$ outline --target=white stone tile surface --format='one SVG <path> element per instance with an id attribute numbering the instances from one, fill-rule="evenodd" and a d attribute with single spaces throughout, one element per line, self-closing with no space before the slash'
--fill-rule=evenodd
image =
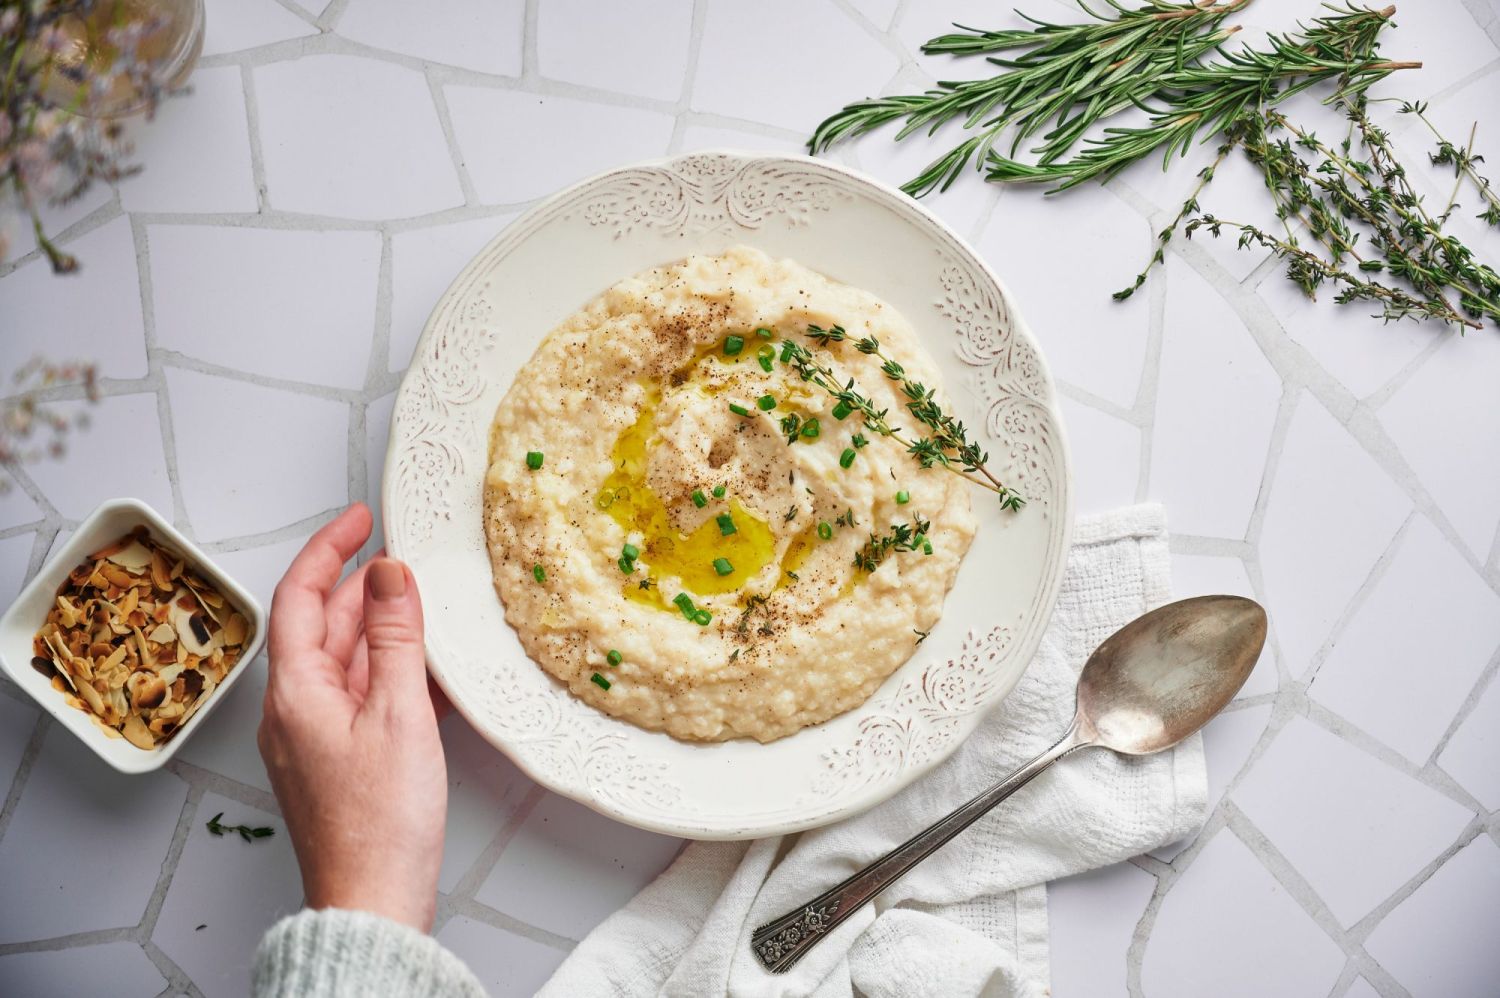
<path id="1" fill-rule="evenodd" d="M 153 226 L 148 229 L 157 345 L 219 365 L 277 378 L 354 389 L 364 386 L 375 313 L 375 295 L 381 251 L 381 239 L 375 232 L 313 232 L 244 227 Z M 320 349 L 308 350 L 309 342 L 318 342 Z"/>
<path id="2" fill-rule="evenodd" d="M 1458 781 L 1489 810 L 1500 810 L 1500 767 L 1495 764 L 1500 758 L 1500 682 L 1492 677 L 1471 712 L 1451 737 L 1437 760 L 1438 766 Z"/>
<path id="3" fill-rule="evenodd" d="M 1420 765 L 1426 761 L 1482 671 L 1500 646 L 1500 597 L 1475 574 L 1429 520 L 1418 515 L 1407 530 L 1392 561 L 1316 675 L 1309 690 L 1312 697 Z"/>
<path id="4" fill-rule="evenodd" d="M 130 942 L 113 942 L 62 950 L 26 952 L 0 957 L 0 982 L 4 983 L 8 994 L 19 996 L 56 996 L 97 994 L 101 984 L 107 983 L 108 993 L 119 998 L 152 998 L 162 992 L 168 983 L 138 944 Z"/>
<path id="5" fill-rule="evenodd" d="M 452 85 L 444 88 L 457 143 L 479 199 L 486 204 L 513 204 L 533 200 L 611 166 L 664 154 L 672 132 L 672 117 L 658 112 L 515 90 Z M 536 149 L 548 147 L 557 135 L 588 136 L 572 145 L 566 160 L 534 155 Z"/>
<path id="6" fill-rule="evenodd" d="M 398 0 L 352 0 L 337 24 L 337 33 L 351 40 L 423 60 L 493 74 L 513 76 L 520 74 L 523 37 L 524 0 L 443 0 L 440 12 L 429 5 Z"/>
<path id="7" fill-rule="evenodd" d="M 245 96 L 238 66 L 203 68 L 193 74 L 191 92 L 163 102 L 153 122 L 136 129 L 135 143 L 141 160 L 152 165 L 119 185 L 121 204 L 129 212 L 254 212 L 258 204 L 250 158 L 250 143 Z"/>
<path id="8" fill-rule="evenodd" d="M 1172 529 L 1177 532 L 1229 538 L 1243 538 L 1255 505 L 1282 389 L 1281 381 L 1228 303 L 1190 268 L 1175 259 L 1165 275 L 1171 282 L 1157 393 L 1148 495 L 1166 503 L 1173 512 Z"/>
<path id="9" fill-rule="evenodd" d="M 1053 926 L 1049 942 L 1052 965 L 1052 998 L 1127 998 L 1126 969 L 1129 965 L 1128 952 L 1136 928 L 1157 884 L 1154 877 L 1134 866 L 1123 864 L 1055 881 L 1048 885 L 1049 922 Z"/>
<path id="10" fill-rule="evenodd" d="M 476 899 L 504 913 L 520 917 L 541 928 L 577 941 L 664 869 L 679 850 L 681 841 L 621 825 L 561 796 L 549 794 L 534 807 L 476 894 Z"/>
<path id="11" fill-rule="evenodd" d="M 1500 461 L 1476 459 L 1478 455 L 1500 455 L 1500 410 L 1472 406 L 1473 393 L 1500 376 L 1500 336 L 1472 335 L 1452 338 L 1429 359 L 1379 411 L 1379 420 L 1472 552 L 1481 559 L 1486 557 L 1500 519 Z"/>
<path id="12" fill-rule="evenodd" d="M 86 414 L 88 426 L 68 432 L 65 459 L 41 461 L 27 467 L 27 473 L 63 516 L 80 520 L 104 500 L 124 494 L 142 499 L 170 520 L 173 508 L 166 456 L 160 444 L 161 434 L 156 395 L 142 393 L 107 397 L 92 405 L 80 401 L 54 404 L 53 411 L 71 420 L 81 412 Z M 117 428 L 127 428 L 132 442 L 128 460 L 121 460 Z M 106 476 L 96 473 L 101 467 L 110 469 Z"/>
<path id="13" fill-rule="evenodd" d="M 5 793 L 9 791 L 21 761 L 25 748 L 32 736 L 40 711 L 23 693 L 13 687 L 0 695 L 0 787 Z"/>
<path id="14" fill-rule="evenodd" d="M 68 240 L 59 238 L 69 228 L 97 212 L 103 216 L 106 212 L 100 211 L 117 200 L 115 189 L 102 184 L 95 184 L 78 198 L 59 203 L 47 199 L 40 205 L 38 214 L 43 226 L 43 231 L 58 244 L 67 247 Z M 17 259 L 38 249 L 33 229 L 29 222 L 8 215 L 0 221 L 0 230 L 10 242 L 6 260 Z M 43 262 L 49 273 L 51 268 Z M 75 272 L 71 277 L 76 278 L 79 274 Z"/>
<path id="15" fill-rule="evenodd" d="M 539 7 L 536 26 L 538 71 L 544 78 L 666 101 L 676 101 L 682 93 L 689 52 L 688 42 L 693 10 L 692 0 L 630 0 L 602 5 L 585 0 L 555 0 Z"/>
<path id="16" fill-rule="evenodd" d="M 1343 998 L 1381 998 L 1376 990 L 1368 981 L 1362 977 L 1356 979 L 1345 993 Z"/>
<path id="17" fill-rule="evenodd" d="M 1205 728 L 1203 733 L 1208 779 L 1208 808 L 1210 813 L 1219 803 L 1232 780 L 1241 772 L 1254 749 L 1265 733 L 1272 709 L 1270 705 L 1261 705 L 1231 711 L 1214 718 Z M 1151 852 L 1154 857 L 1170 862 L 1193 842 L 1191 838 L 1167 845 Z"/>
<path id="18" fill-rule="evenodd" d="M 1229 829 L 1220 831 L 1197 856 L 1161 903 L 1141 964 L 1142 989 L 1153 998 L 1263 998 L 1267 995 L 1326 995 L 1346 960 L 1339 946 L 1319 931 L 1306 913 Z"/>
<path id="19" fill-rule="evenodd" d="M 1311 884 L 1342 924 L 1352 925 L 1448 847 L 1474 816 L 1470 811 L 1397 771 L 1310 721 L 1295 717 L 1277 736 L 1232 798 Z"/>
<path id="20" fill-rule="evenodd" d="M 35 535 L 31 533 L 23 533 L 0 539 L 0 606 L 9 606 L 19 592 L 25 581 L 29 560 L 35 540 Z"/>
<path id="21" fill-rule="evenodd" d="M 276 816 L 211 792 L 201 798 L 177 865 L 178 874 L 166 896 L 151 940 L 190 976 L 207 998 L 242 996 L 249 992 L 251 965 L 259 934 L 281 917 L 296 912 L 302 903 L 302 888 L 296 860 L 284 823 Z M 248 842 L 233 834 L 215 836 L 207 830 L 206 823 L 222 811 L 224 824 L 273 827 L 274 835 Z"/>
<path id="22" fill-rule="evenodd" d="M 695 109 L 809 132 L 818 121 L 846 102 L 877 94 L 898 68 L 898 60 L 892 52 L 843 15 L 832 0 L 770 0 L 757 4 L 736 3 L 731 0 L 711 0 L 706 11 L 697 71 L 690 104 Z M 837 52 L 837 72 L 801 73 L 787 70 L 799 66 L 825 66 L 831 52 Z M 767 53 L 775 53 L 774 65 L 768 68 Z"/>
<path id="23" fill-rule="evenodd" d="M 464 960 L 493 998 L 524 998 L 533 994 L 543 984 L 565 957 L 565 953 L 543 944 L 459 915 L 451 919 L 437 934 L 437 940 Z"/>
<path id="24" fill-rule="evenodd" d="M 45 356 L 56 362 L 86 359 L 94 363 L 101 377 L 134 378 L 145 376 L 147 369 L 137 263 L 130 222 L 123 216 L 62 245 L 82 262 L 79 271 L 68 276 L 55 275 L 46 259 L 35 259 L 0 279 L 0 316 L 4 317 L 6 373 L 35 356 Z"/>
<path id="25" fill-rule="evenodd" d="M 1494 926 L 1500 922 L 1500 847 L 1483 833 L 1450 860 L 1377 926 L 1365 943 L 1371 955 L 1417 998 L 1485 998 L 1493 993 L 1494 982 L 1500 977 L 1500 948 L 1495 947 Z"/>
<path id="26" fill-rule="evenodd" d="M 49 730 L 0 845 L 0 898 L 26 898 L 26 904 L 0 904 L 0 944 L 45 939 L 87 930 L 133 926 L 141 920 L 159 875 L 187 796 L 188 785 L 164 770 L 123 780 L 70 731 L 55 723 Z M 128 862 L 122 852 L 121 843 L 128 843 Z"/>
<path id="27" fill-rule="evenodd" d="M 689 152 L 704 150 L 718 150 L 764 152 L 799 155 L 807 153 L 801 138 L 786 138 L 774 137 L 748 130 L 700 125 L 691 125 L 683 130 L 680 151 Z"/>
<path id="28" fill-rule="evenodd" d="M 467 221 L 396 233 L 391 239 L 392 267 L 392 291 L 388 369 L 403 372 L 408 366 L 418 339 L 433 308 L 449 285 L 468 262 L 515 218 L 515 213 L 509 212 Z"/>
<path id="29" fill-rule="evenodd" d="M 1146 354 L 1149 313 L 1148 297 L 1141 293 L 1124 302 L 1113 302 L 1111 294 L 1129 284 L 1134 273 L 1129 262 L 1148 255 L 1150 235 L 1147 223 L 1110 192 L 1101 188 L 1080 189 L 1068 210 L 1058 211 L 1035 191 L 1005 190 L 976 247 L 1001 277 L 1045 351 L 1053 377 L 1127 408 L 1135 402 Z M 1035 250 L 1041 234 L 1067 242 L 1070 259 L 1064 276 L 1055 258 Z M 1061 308 L 1056 295 L 1064 288 L 1068 304 Z"/>
<path id="30" fill-rule="evenodd" d="M 0 529 L 6 529 L 37 521 L 43 517 L 43 511 L 6 468 L 0 471 Z"/>
<path id="31" fill-rule="evenodd" d="M 1302 674 L 1410 511 L 1410 503 L 1393 482 L 1322 405 L 1306 394 L 1300 397 L 1280 453 L 1260 542 L 1262 572 L 1273 631 L 1293 675 Z"/>
<path id="32" fill-rule="evenodd" d="M 318 30 L 273 0 L 205 0 L 206 22 L 203 54 L 207 56 L 242 50 L 298 37 L 317 34 Z"/>
<path id="33" fill-rule="evenodd" d="M 1138 427 L 1083 403 L 1064 397 L 1060 401 L 1074 473 L 1074 509 L 1079 515 L 1108 510 L 1135 502 L 1140 470 L 1140 450 L 1142 434 Z"/>
<path id="34" fill-rule="evenodd" d="M 347 492 L 347 404 L 176 368 L 167 369 L 166 379 L 174 420 L 177 464 L 184 501 L 199 540 L 214 540 L 272 530 L 344 505 Z M 226 465 L 235 471 L 227 476 Z"/>
<path id="35" fill-rule="evenodd" d="M 1258 289 L 1258 296 L 1272 308 L 1287 334 L 1310 353 L 1314 359 L 1356 396 L 1364 397 L 1379 389 L 1431 344 L 1435 336 L 1443 335 L 1432 328 L 1409 322 L 1382 323 L 1371 320 L 1372 309 L 1362 305 L 1334 306 L 1329 291 L 1323 291 L 1316 300 L 1308 298 L 1301 290 L 1278 274 L 1267 279 Z"/>
<path id="36" fill-rule="evenodd" d="M 253 73 L 270 204 L 284 211 L 364 219 L 414 216 L 460 205 L 463 198 L 426 80 L 415 70 L 373 60 L 340 55 L 319 55 L 260 67 Z"/>
<path id="37" fill-rule="evenodd" d="M 1007 191 L 1003 200 L 999 188 L 984 181 L 982 176 L 973 170 L 972 163 L 944 192 L 925 194 L 921 203 L 964 237 L 973 237 L 988 214 L 995 213 L 990 230 L 999 230 L 995 238 L 1018 242 L 1023 247 L 1040 192 Z M 929 144 L 915 139 L 894 142 L 899 126 L 892 124 L 876 131 L 855 150 L 858 167 L 896 188 L 903 186 L 925 171 L 940 152 L 964 140 L 955 122 L 938 130 Z"/>
<path id="38" fill-rule="evenodd" d="M 451 892 L 506 822 L 510 820 L 534 784 L 502 754 L 497 752 L 455 712 L 443 721 L 441 731 L 448 767 L 448 818 L 443 860 L 438 887 L 440 891 Z"/>
<path id="39" fill-rule="evenodd" d="M 371 402 L 366 409 L 366 493 L 364 500 L 374 515 L 370 551 L 379 550 L 384 544 L 382 482 L 395 396 L 393 392 Z"/>

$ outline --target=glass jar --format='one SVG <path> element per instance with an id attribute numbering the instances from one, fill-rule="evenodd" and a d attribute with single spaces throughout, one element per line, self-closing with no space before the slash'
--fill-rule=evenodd
<path id="1" fill-rule="evenodd" d="M 144 109 L 150 101 L 141 84 L 171 90 L 184 84 L 200 56 L 204 40 L 205 12 L 203 0 L 98 0 L 86 14 L 66 17 L 58 22 L 59 33 L 46 83 L 47 98 L 56 106 L 98 118 L 122 117 Z M 118 62 L 122 52 L 121 36 L 134 36 L 135 72 L 124 72 Z"/>

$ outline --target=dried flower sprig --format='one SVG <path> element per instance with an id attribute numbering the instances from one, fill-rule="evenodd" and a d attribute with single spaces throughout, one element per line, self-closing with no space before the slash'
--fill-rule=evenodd
<path id="1" fill-rule="evenodd" d="M 78 259 L 58 247 L 47 235 L 39 213 L 46 204 L 63 205 L 78 199 L 96 180 L 114 184 L 140 169 L 129 162 L 131 148 L 120 121 L 86 116 L 83 112 L 111 93 L 127 92 L 136 96 L 138 106 L 150 115 L 168 91 L 159 65 L 141 55 L 144 41 L 160 25 L 146 17 L 125 18 L 96 31 L 95 44 L 113 53 L 107 64 L 70 62 L 79 47 L 78 40 L 102 15 L 119 13 L 112 0 L 7 0 L 0 12 L 0 180 L 0 217 L 16 212 L 29 221 L 37 243 L 57 274 L 77 270 Z M 0 262 L 8 256 L 7 237 L 0 231 Z"/>
<path id="2" fill-rule="evenodd" d="M 15 392 L 0 402 L 0 467 L 38 460 L 45 456 L 60 457 L 65 449 L 64 439 L 68 431 L 86 426 L 88 414 L 81 411 L 69 418 L 41 399 L 45 390 L 70 385 L 82 385 L 86 400 L 96 402 L 99 394 L 95 368 L 91 364 L 73 363 L 53 365 L 37 357 L 22 367 L 11 376 Z M 12 487 L 9 478 L 0 478 L 0 494 Z"/>
<path id="3" fill-rule="evenodd" d="M 858 391 L 852 378 L 841 385 L 829 366 L 818 361 L 808 349 L 789 340 L 786 347 L 787 358 L 803 379 L 821 388 L 850 412 L 859 411 L 866 427 L 901 444 L 923 468 L 940 467 L 998 495 L 1002 509 L 1019 510 L 1026 500 L 999 480 L 987 468 L 988 455 L 969 438 L 964 424 L 945 412 L 935 399 L 935 391 L 907 377 L 902 365 L 885 355 L 875 337 L 864 337 L 854 341 L 855 349 L 882 360 L 881 371 L 888 379 L 900 385 L 909 413 L 930 430 L 930 435 L 912 438 L 889 422 L 887 410 L 876 409 L 871 399 Z M 850 338 L 840 325 L 826 328 L 810 324 L 805 335 L 823 347 Z"/>

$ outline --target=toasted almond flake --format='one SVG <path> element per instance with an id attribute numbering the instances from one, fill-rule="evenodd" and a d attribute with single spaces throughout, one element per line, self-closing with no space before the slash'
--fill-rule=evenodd
<path id="1" fill-rule="evenodd" d="M 172 587 L 169 563 L 163 553 L 158 549 L 152 552 L 150 571 L 151 578 L 156 589 L 162 591 L 170 591 Z"/>
<path id="2" fill-rule="evenodd" d="M 116 551 L 103 555 L 107 560 L 124 569 L 134 572 L 140 572 L 150 567 L 152 559 L 152 552 L 138 540 L 134 539 Z"/>
<path id="3" fill-rule="evenodd" d="M 117 605 L 115 611 L 118 617 L 128 618 L 137 611 L 139 600 L 138 590 L 131 588 L 122 596 Z"/>
<path id="4" fill-rule="evenodd" d="M 126 717 L 121 732 L 125 738 L 138 748 L 149 750 L 155 748 L 155 739 L 145 724 L 138 715 L 131 714 Z"/>
<path id="5" fill-rule="evenodd" d="M 164 645 L 172 643 L 176 641 L 176 634 L 172 627 L 168 624 L 164 623 L 159 623 L 147 636 L 152 641 Z"/>
<path id="6" fill-rule="evenodd" d="M 137 711 L 159 708 L 165 699 L 167 687 L 160 677 L 147 672 L 137 672 L 132 674 L 126 685 L 130 693 L 130 701 Z"/>
<path id="7" fill-rule="evenodd" d="M 84 681 L 80 681 L 75 685 L 79 694 L 95 714 L 103 714 L 104 704 L 99 692 L 95 689 L 91 683 Z"/>
<path id="8" fill-rule="evenodd" d="M 243 615 L 237 612 L 232 612 L 224 626 L 223 639 L 225 644 L 231 646 L 239 646 L 243 645 L 248 634 L 248 621 Z"/>

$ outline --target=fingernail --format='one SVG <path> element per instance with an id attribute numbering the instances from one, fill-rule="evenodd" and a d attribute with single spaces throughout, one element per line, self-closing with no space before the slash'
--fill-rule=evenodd
<path id="1" fill-rule="evenodd" d="M 371 592 L 377 600 L 393 600 L 404 596 L 406 589 L 406 578 L 404 568 L 398 561 L 383 558 L 375 561 L 370 570 L 370 584 Z"/>

